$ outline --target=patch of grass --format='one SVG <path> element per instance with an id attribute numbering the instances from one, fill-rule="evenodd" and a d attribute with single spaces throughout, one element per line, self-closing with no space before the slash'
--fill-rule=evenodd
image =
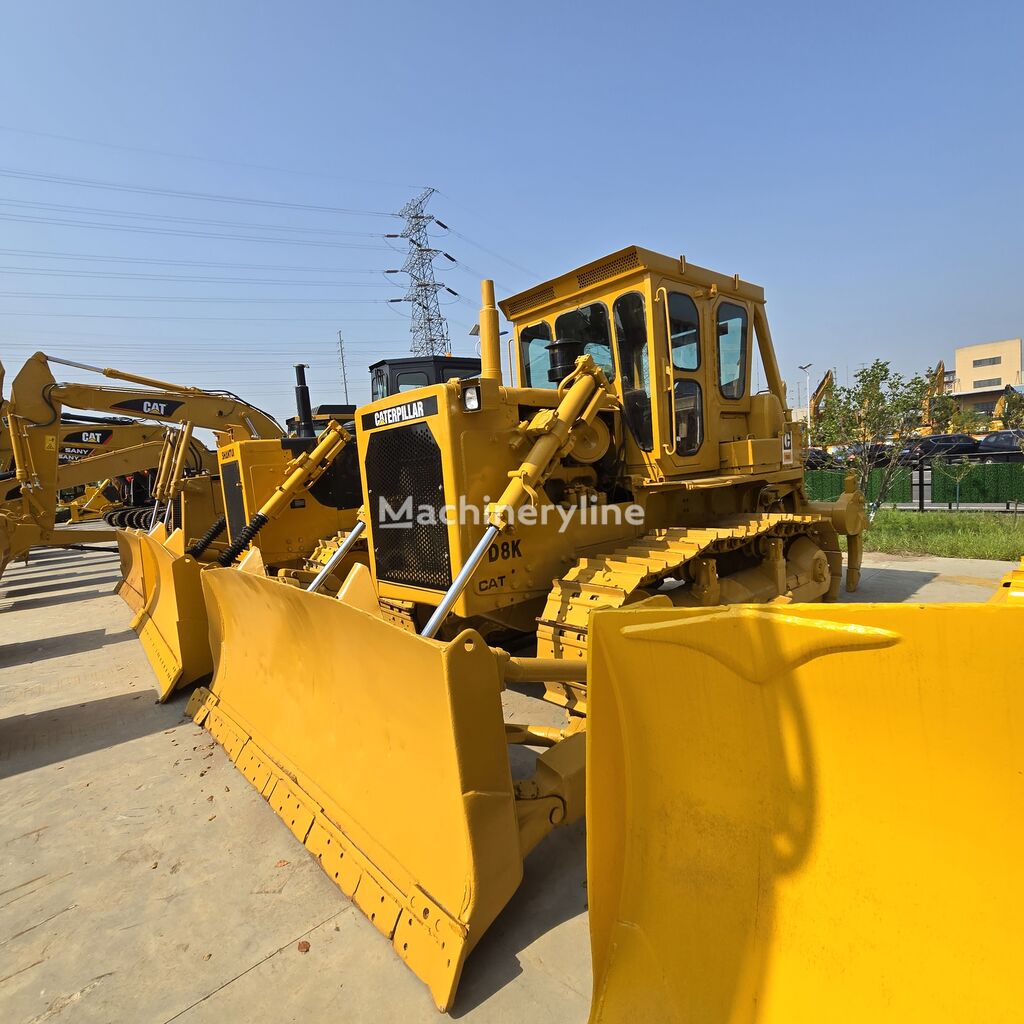
<path id="1" fill-rule="evenodd" d="M 918 512 L 881 509 L 865 535 L 865 550 L 893 554 L 920 554 L 946 557 L 1015 560 L 1024 555 L 1024 510 L 1021 515 L 986 512 L 952 512 L 942 511 Z"/>

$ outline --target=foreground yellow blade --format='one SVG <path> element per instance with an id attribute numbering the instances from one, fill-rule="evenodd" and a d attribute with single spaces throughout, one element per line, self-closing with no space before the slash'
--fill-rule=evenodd
<path id="1" fill-rule="evenodd" d="M 1024 681 L 1011 646 L 1021 634 L 1021 611 L 1011 603 L 979 605 L 863 605 L 598 612 L 591 621 L 590 706 L 587 767 L 588 869 L 594 976 L 593 1022 L 641 1021 L 758 1024 L 835 1021 L 1007 1021 L 1020 1019 L 1019 938 L 1024 911 Z"/>
<path id="2" fill-rule="evenodd" d="M 214 568 L 201 573 L 217 667 L 209 689 L 197 689 L 187 710 L 217 738 L 239 768 L 340 888 L 391 942 L 395 951 L 428 986 L 439 1009 L 450 1007 L 466 955 L 518 886 L 522 875 L 519 826 L 506 745 L 497 661 L 478 634 L 467 630 L 449 644 L 424 639 L 382 620 L 374 597 L 359 607 L 242 571 Z M 366 570 L 359 565 L 352 577 L 358 581 Z"/>

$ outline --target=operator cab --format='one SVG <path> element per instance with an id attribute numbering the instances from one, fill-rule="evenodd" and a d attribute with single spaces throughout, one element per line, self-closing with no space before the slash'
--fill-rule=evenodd
<path id="1" fill-rule="evenodd" d="M 380 360 L 370 366 L 371 384 L 371 401 L 445 382 L 451 379 L 472 378 L 479 376 L 481 368 L 481 360 L 475 357 L 439 356 L 418 356 L 395 359 Z"/>
<path id="2" fill-rule="evenodd" d="M 603 370 L 621 400 L 625 423 L 644 463 L 660 462 L 666 471 L 687 472 L 718 468 L 720 459 L 717 442 L 729 442 L 759 432 L 751 421 L 751 348 L 755 325 L 762 352 L 771 345 L 763 312 L 764 292 L 756 285 L 637 247 L 629 247 L 503 301 L 499 306 L 514 328 L 516 343 L 516 381 L 522 388 L 553 389 L 570 373 L 579 355 L 590 355 Z"/>

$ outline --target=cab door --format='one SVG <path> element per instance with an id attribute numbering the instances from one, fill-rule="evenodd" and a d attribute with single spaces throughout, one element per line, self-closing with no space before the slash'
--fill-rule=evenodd
<path id="1" fill-rule="evenodd" d="M 713 311 L 706 299 L 698 297 L 686 286 L 667 278 L 655 289 L 653 341 L 660 380 L 658 391 L 658 458 L 667 477 L 716 471 L 719 464 L 717 438 L 708 436 L 709 412 L 708 380 L 713 322 Z"/>

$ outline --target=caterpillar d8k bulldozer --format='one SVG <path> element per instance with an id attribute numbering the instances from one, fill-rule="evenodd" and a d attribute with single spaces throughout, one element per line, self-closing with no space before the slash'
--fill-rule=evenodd
<path id="1" fill-rule="evenodd" d="M 857 586 L 865 506 L 851 484 L 836 504 L 812 504 L 804 493 L 800 429 L 789 413 L 758 286 L 639 248 L 627 248 L 503 302 L 518 345 L 513 387 L 502 382 L 498 319 L 491 282 L 483 282 L 480 375 L 393 396 L 358 410 L 356 425 L 365 507 L 338 552 L 366 538 L 369 565 L 354 565 L 335 599 L 248 574 L 214 569 L 203 574 L 215 662 L 213 681 L 193 694 L 188 711 L 209 729 L 284 821 L 429 987 L 439 1008 L 450 1007 L 466 956 L 519 885 L 525 856 L 554 828 L 583 814 L 588 630 L 594 611 L 644 603 L 667 607 L 834 598 L 842 582 L 841 534 L 848 540 L 847 588 Z M 545 683 L 548 697 L 572 713 L 564 729 L 503 721 L 502 689 L 522 682 Z M 532 777 L 513 782 L 507 744 L 545 747 Z M 768 390 L 752 393 L 755 346 Z"/>

